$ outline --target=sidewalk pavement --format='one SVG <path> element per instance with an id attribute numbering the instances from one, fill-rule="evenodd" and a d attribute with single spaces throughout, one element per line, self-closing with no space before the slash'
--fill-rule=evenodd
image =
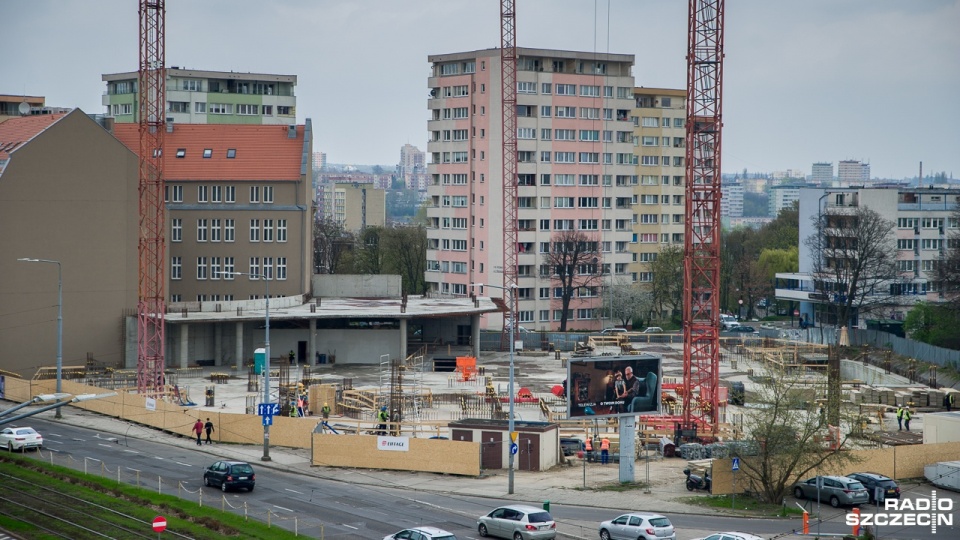
<path id="1" fill-rule="evenodd" d="M 658 512 L 678 514 L 717 514 L 717 509 L 694 506 L 678 500 L 692 495 L 685 490 L 685 478 L 682 472 L 687 463 L 681 459 L 649 460 L 649 489 L 606 490 L 597 488 L 618 486 L 619 480 L 619 465 L 613 463 L 606 465 L 587 463 L 584 471 L 582 460 L 572 459 L 572 465 L 564 465 L 545 472 L 515 471 L 514 494 L 507 494 L 507 470 L 485 471 L 477 478 L 433 473 L 315 466 L 311 465 L 310 449 L 270 446 L 270 462 L 262 462 L 263 445 L 217 444 L 197 446 L 193 438 L 169 433 L 84 410 L 64 407 L 63 422 L 114 435 L 121 443 L 125 439 L 141 439 L 206 453 L 216 458 L 248 461 L 260 467 L 348 483 L 511 500 L 539 506 L 546 500 L 551 503 L 637 510 L 654 510 Z M 635 480 L 643 483 L 647 477 L 645 461 L 635 463 Z"/>

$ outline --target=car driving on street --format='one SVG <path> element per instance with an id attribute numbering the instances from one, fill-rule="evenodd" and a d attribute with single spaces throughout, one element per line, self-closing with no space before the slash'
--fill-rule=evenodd
<path id="1" fill-rule="evenodd" d="M 556 524 L 549 512 L 536 507 L 521 505 L 511 505 L 497 508 L 486 515 L 478 519 L 478 532 L 481 537 L 491 536 L 516 540 L 551 540 L 556 538 Z"/>
<path id="2" fill-rule="evenodd" d="M 426 526 L 428 527 L 419 527 L 402 530 L 394 534 L 384 537 L 384 540 L 458 540 L 454 534 L 439 528 Z"/>
<path id="3" fill-rule="evenodd" d="M 676 536 L 674 527 L 668 518 L 662 515 L 648 512 L 635 512 L 622 515 L 612 520 L 602 522 L 599 526 L 599 533 L 601 540 L 675 540 Z"/>
<path id="4" fill-rule="evenodd" d="M 203 481 L 205 486 L 219 486 L 223 492 L 236 488 L 245 488 L 253 492 L 255 485 L 255 475 L 254 470 L 250 464 L 240 461 L 217 461 L 205 469 L 203 476 Z"/>
<path id="5" fill-rule="evenodd" d="M 42 449 L 43 439 L 41 435 L 31 427 L 14 427 L 12 428 L 4 428 L 0 433 L 0 444 L 11 452 L 15 450 L 23 451 L 28 448 L 35 449 Z"/>

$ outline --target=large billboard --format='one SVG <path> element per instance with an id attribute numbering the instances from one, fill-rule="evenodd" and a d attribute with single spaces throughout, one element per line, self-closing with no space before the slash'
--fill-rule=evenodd
<path id="1" fill-rule="evenodd" d="M 568 363 L 567 384 L 568 418 L 603 417 L 657 413 L 660 409 L 662 373 L 661 372 L 661 357 L 649 354 L 628 356 L 579 358 L 571 358 Z"/>

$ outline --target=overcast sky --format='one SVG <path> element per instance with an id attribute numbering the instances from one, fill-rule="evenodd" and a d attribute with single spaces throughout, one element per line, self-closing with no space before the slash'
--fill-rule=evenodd
<path id="1" fill-rule="evenodd" d="M 726 5 L 722 167 L 724 172 L 800 169 L 809 174 L 813 161 L 869 160 L 874 178 L 915 177 L 922 160 L 925 173 L 943 171 L 960 178 L 960 0 L 727 0 Z M 312 117 L 316 151 L 326 152 L 330 163 L 393 164 L 399 160 L 399 147 L 408 142 L 426 150 L 428 55 L 499 47 L 499 1 L 488 0 L 166 0 L 166 64 L 196 69 L 297 75 L 298 122 Z M 46 96 L 48 105 L 78 107 L 89 113 L 103 113 L 101 74 L 138 69 L 137 0 L 3 0 L 0 4 L 5 22 L 0 33 L 0 93 Z M 687 2 L 683 0 L 517 0 L 517 45 L 528 47 L 634 54 L 636 86 L 685 88 Z"/>

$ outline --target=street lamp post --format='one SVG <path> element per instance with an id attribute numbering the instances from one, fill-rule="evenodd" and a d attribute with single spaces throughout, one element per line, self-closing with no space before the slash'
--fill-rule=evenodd
<path id="1" fill-rule="evenodd" d="M 270 403 L 269 385 L 270 379 L 270 330 L 269 291 L 269 279 L 265 272 L 263 278 L 265 285 L 265 342 L 264 346 L 265 352 L 265 362 L 263 374 L 264 383 L 262 400 L 265 405 Z M 264 422 L 263 431 L 263 455 L 260 461 L 271 461 L 269 453 L 269 439 L 270 425 Z M 258 276 L 260 274 L 234 272 L 224 273 L 233 276 L 237 275 Z"/>
<path id="2" fill-rule="evenodd" d="M 502 290 L 508 294 L 511 312 L 510 317 L 510 343 L 508 397 L 509 406 L 508 421 L 508 437 L 511 443 L 511 447 L 508 456 L 508 494 L 514 494 L 514 474 L 515 456 L 512 450 L 512 444 L 514 444 L 513 435 L 515 428 L 515 404 L 514 381 L 515 334 L 516 335 L 518 323 L 515 290 L 518 286 L 504 287 L 487 284 L 486 286 L 498 289 Z M 483 283 L 476 283 L 471 285 L 477 287 L 481 287 L 485 286 Z"/>
<path id="3" fill-rule="evenodd" d="M 34 258 L 18 258 L 17 261 L 28 262 L 35 262 L 56 264 L 58 267 L 58 301 L 57 330 L 57 345 L 56 368 L 56 393 L 62 393 L 62 266 L 60 261 Z M 61 407 L 57 407 L 55 413 L 55 418 L 62 419 Z"/>

